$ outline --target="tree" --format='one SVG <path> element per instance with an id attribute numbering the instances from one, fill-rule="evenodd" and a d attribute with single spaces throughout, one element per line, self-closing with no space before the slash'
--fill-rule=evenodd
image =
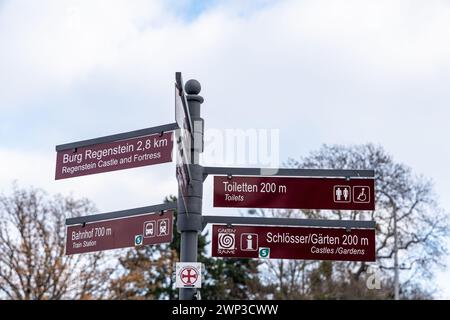
<path id="1" fill-rule="evenodd" d="M 432 292 L 432 287 L 427 284 L 432 277 L 436 267 L 442 267 L 442 257 L 446 252 L 445 239 L 449 234 L 449 215 L 437 206 L 431 180 L 413 174 L 412 170 L 404 164 L 394 162 L 393 158 L 380 147 L 372 144 L 350 146 L 327 145 L 298 161 L 290 158 L 286 166 L 293 168 L 330 169 L 375 169 L 375 188 L 376 210 L 370 213 L 360 211 L 286 210 L 266 210 L 250 211 L 255 214 L 273 216 L 332 219 L 368 219 L 375 220 L 377 224 L 376 239 L 376 251 L 377 261 L 375 265 L 362 262 L 271 261 L 266 266 L 269 271 L 267 276 L 277 283 L 276 293 L 279 298 L 305 297 L 320 298 L 391 298 L 393 294 L 393 278 L 394 232 L 393 219 L 396 214 L 400 267 L 402 271 L 401 292 L 403 298 L 428 298 Z M 368 290 L 366 284 L 368 267 L 376 268 L 382 283 L 382 290 Z"/>
<path id="2" fill-rule="evenodd" d="M 102 253 L 85 255 L 64 256 L 65 242 L 65 218 L 78 216 L 91 213 L 95 210 L 92 204 L 87 199 L 76 200 L 70 197 L 65 198 L 59 195 L 50 197 L 41 190 L 31 188 L 27 190 L 14 186 L 12 194 L 8 196 L 0 195 L 0 297 L 11 299 L 39 300 L 44 299 L 83 299 L 102 298 L 105 291 L 104 283 L 110 272 L 102 267 Z"/>
<path id="3" fill-rule="evenodd" d="M 257 260 L 247 259 L 221 258 L 210 258 L 207 265 L 208 271 L 208 278 L 205 287 L 201 290 L 203 298 L 210 300 L 220 300 L 237 299 L 241 300 L 258 299 L 264 299 L 268 291 L 260 284 L 258 268 L 259 263 Z"/>
<path id="4" fill-rule="evenodd" d="M 178 299 L 178 289 L 174 288 L 175 263 L 179 261 L 180 243 L 180 234 L 175 231 L 173 241 L 169 244 L 153 245 L 140 248 L 133 248 L 126 251 L 124 256 L 119 257 L 119 262 L 121 269 L 118 276 L 111 279 L 110 283 L 111 299 Z M 198 246 L 198 261 L 204 264 L 206 270 L 203 275 L 201 294 L 202 299 L 247 299 L 256 295 L 259 288 L 257 284 L 258 274 L 256 261 L 243 260 L 221 260 L 206 256 L 207 234 L 199 235 Z M 176 197 L 171 196 L 165 201 L 176 201 Z M 176 225 L 176 213 L 173 225 Z"/>

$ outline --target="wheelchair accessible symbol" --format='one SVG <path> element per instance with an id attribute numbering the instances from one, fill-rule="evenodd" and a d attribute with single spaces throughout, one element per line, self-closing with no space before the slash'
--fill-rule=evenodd
<path id="1" fill-rule="evenodd" d="M 353 202 L 356 203 L 369 203 L 370 201 L 370 187 L 366 186 L 354 186 L 353 189 Z"/>

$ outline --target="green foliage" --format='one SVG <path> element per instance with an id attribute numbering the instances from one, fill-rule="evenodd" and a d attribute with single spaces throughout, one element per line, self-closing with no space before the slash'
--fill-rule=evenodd
<path id="1" fill-rule="evenodd" d="M 175 263 L 179 261 L 180 243 L 181 238 L 179 232 L 174 232 L 174 237 L 172 243 L 129 249 L 125 255 L 119 258 L 119 262 L 122 269 L 120 276 L 111 280 L 111 298 L 120 299 L 178 299 L 178 289 L 174 288 Z M 198 236 L 198 261 L 204 264 L 206 271 L 202 280 L 202 286 L 201 293 L 202 299 L 248 299 L 253 291 L 248 288 L 255 288 L 254 292 L 258 290 L 258 262 L 246 259 L 230 260 L 212 258 L 207 256 L 208 234 L 203 234 Z M 176 197 L 166 198 L 166 202 L 176 201 Z M 177 220 L 176 212 L 173 220 L 175 225 Z"/>

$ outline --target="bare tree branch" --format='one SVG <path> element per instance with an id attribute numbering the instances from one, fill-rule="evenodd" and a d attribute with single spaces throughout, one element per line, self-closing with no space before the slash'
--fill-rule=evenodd
<path id="1" fill-rule="evenodd" d="M 26 190 L 14 187 L 11 196 L 0 195 L 0 298 L 19 299 L 73 299 L 78 297 L 87 298 L 95 298 L 101 295 L 107 279 L 107 273 L 99 269 L 103 254 L 98 254 L 84 257 L 80 256 L 64 256 L 64 249 L 65 218 L 77 216 L 94 211 L 93 205 L 87 200 L 74 200 L 70 197 L 64 198 L 60 196 L 48 197 L 43 191 L 35 189 Z"/>

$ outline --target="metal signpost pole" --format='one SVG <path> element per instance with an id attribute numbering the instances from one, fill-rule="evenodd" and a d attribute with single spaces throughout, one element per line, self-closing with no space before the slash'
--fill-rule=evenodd
<path id="1" fill-rule="evenodd" d="M 202 207 L 203 185 L 203 168 L 199 164 L 199 155 L 203 150 L 203 120 L 200 116 L 200 107 L 203 102 L 203 98 L 199 95 L 201 88 L 200 83 L 195 80 L 188 80 L 185 86 L 185 91 L 187 94 L 187 100 L 193 126 L 192 131 L 191 152 L 189 161 L 189 165 L 191 173 L 191 178 L 187 194 L 187 208 L 185 208 L 184 203 L 181 199 L 183 195 L 181 190 L 179 190 L 178 213 L 177 230 L 181 233 L 180 248 L 180 262 L 197 262 L 198 234 L 203 230 L 202 221 Z M 179 288 L 179 300 L 192 300 L 198 298 L 197 293 L 195 288 Z"/>
<path id="2" fill-rule="evenodd" d="M 395 209 L 394 214 L 394 300 L 399 300 L 399 275 L 398 256 L 398 247 L 397 226 L 397 212 Z"/>

